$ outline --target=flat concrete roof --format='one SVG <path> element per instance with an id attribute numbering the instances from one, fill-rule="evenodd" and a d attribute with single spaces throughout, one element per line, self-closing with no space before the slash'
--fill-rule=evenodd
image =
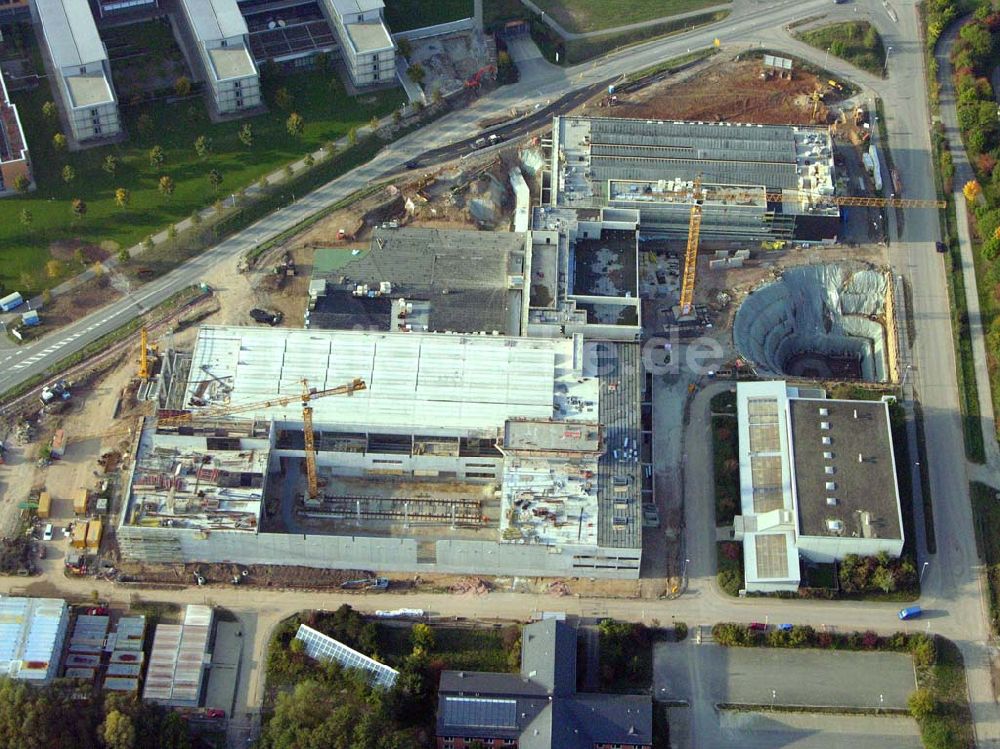
<path id="1" fill-rule="evenodd" d="M 790 399 L 789 404 L 800 535 L 901 539 L 902 533 L 887 404 L 880 401 Z M 830 437 L 831 444 L 823 445 L 823 437 Z"/>
<path id="2" fill-rule="evenodd" d="M 107 59 L 105 48 L 99 36 L 96 25 L 87 0 L 34 0 L 41 22 L 44 36 L 52 59 L 57 68 L 76 67 Z"/>
<path id="3" fill-rule="evenodd" d="M 74 106 L 78 108 L 82 108 L 111 102 L 115 100 L 108 80 L 102 72 L 83 75 L 73 75 L 65 76 L 64 79 Z"/>
<path id="4" fill-rule="evenodd" d="M 221 80 L 249 77 L 257 75 L 257 70 L 249 52 L 245 45 L 241 44 L 237 46 L 219 47 L 208 48 L 206 51 L 211 62 L 216 79 Z"/>
<path id="5" fill-rule="evenodd" d="M 591 423 L 571 423 L 549 420 L 525 420 L 507 421 L 504 443 L 505 449 L 550 452 L 597 452 L 601 446 L 600 424 L 595 421 Z"/>
<path id="6" fill-rule="evenodd" d="M 381 20 L 358 23 L 347 23 L 345 27 L 351 43 L 359 54 L 371 53 L 394 48 L 394 44 L 387 29 Z"/>

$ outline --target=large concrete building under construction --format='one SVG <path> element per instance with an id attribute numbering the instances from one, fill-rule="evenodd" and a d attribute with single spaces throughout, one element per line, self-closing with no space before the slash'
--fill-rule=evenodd
<path id="1" fill-rule="evenodd" d="M 554 117 L 548 197 L 542 202 L 554 208 L 622 208 L 639 210 L 643 229 L 682 237 L 687 234 L 696 178 L 701 180 L 702 217 L 701 236 L 707 239 L 795 239 L 813 241 L 835 238 L 840 228 L 840 210 L 821 199 L 834 193 L 832 140 L 826 128 L 725 123 L 684 122 L 576 117 Z"/>
<path id="2" fill-rule="evenodd" d="M 593 350 L 581 337 L 527 338 L 487 335 L 203 327 L 189 359 L 179 362 L 163 389 L 166 409 L 192 411 L 196 417 L 182 425 L 149 426 L 140 438 L 118 536 L 123 555 L 139 560 L 290 564 L 347 569 L 637 578 L 641 556 L 639 354 L 635 345 L 606 343 Z M 301 392 L 303 380 L 322 391 L 358 379 L 367 383 L 364 390 L 312 400 L 318 494 L 305 491 L 304 415 L 301 402 L 275 403 L 276 398 Z"/>

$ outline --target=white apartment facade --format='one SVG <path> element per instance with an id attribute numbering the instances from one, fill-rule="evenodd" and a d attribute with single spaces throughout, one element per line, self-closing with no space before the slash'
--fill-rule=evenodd
<path id="1" fill-rule="evenodd" d="M 323 0 L 323 4 L 329 16 L 341 46 L 343 59 L 347 67 L 353 85 L 359 87 L 381 84 L 395 80 L 395 45 L 383 19 L 384 0 Z"/>
<path id="2" fill-rule="evenodd" d="M 203 67 L 214 105 L 221 114 L 234 114 L 261 105 L 261 92 L 259 74 L 247 44 L 248 28 L 235 0 L 180 0 L 180 4 Z"/>
<path id="3" fill-rule="evenodd" d="M 106 50 L 100 38 L 87 0 L 36 0 L 32 7 L 34 20 L 41 24 L 45 44 L 57 74 L 55 87 L 64 109 L 73 138 L 78 142 L 115 137 L 121 130 L 121 123 Z"/>

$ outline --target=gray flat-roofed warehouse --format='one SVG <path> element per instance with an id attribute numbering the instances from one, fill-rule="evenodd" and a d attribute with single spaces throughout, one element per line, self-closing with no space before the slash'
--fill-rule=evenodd
<path id="1" fill-rule="evenodd" d="M 800 534 L 814 536 L 850 536 L 866 538 L 902 539 L 902 530 L 897 505 L 895 468 L 886 406 L 883 402 L 793 399 L 790 404 L 796 491 L 799 510 Z M 823 436 L 831 439 L 829 447 L 822 444 Z"/>
<path id="2" fill-rule="evenodd" d="M 795 591 L 801 582 L 800 560 L 829 564 L 850 555 L 873 556 L 884 552 L 898 558 L 903 548 L 902 510 L 896 473 L 887 402 L 818 398 L 816 391 L 805 392 L 782 381 L 739 382 L 736 390 L 740 453 L 741 514 L 734 519 L 735 539 L 743 542 L 746 590 L 756 592 Z"/>
<path id="3" fill-rule="evenodd" d="M 642 227 L 680 235 L 687 233 L 694 180 L 701 179 L 703 214 L 701 233 L 705 238 L 794 238 L 816 240 L 834 237 L 839 229 L 840 211 L 820 199 L 834 192 L 832 142 L 826 128 L 809 127 L 571 117 L 554 117 L 551 206 L 574 208 L 616 207 L 640 209 Z M 782 192 L 783 201 L 767 197 Z"/>
<path id="4" fill-rule="evenodd" d="M 417 331 L 517 333 L 520 323 L 522 283 L 512 283 L 511 278 L 523 278 L 525 235 L 516 233 L 409 228 L 405 229 L 376 229 L 373 233 L 370 249 L 353 256 L 335 270 L 313 276 L 326 281 L 324 295 L 317 298 L 309 314 L 308 327 L 322 329 L 345 329 L 360 328 L 384 330 L 408 329 Z M 394 314 L 387 295 L 380 290 L 385 282 L 391 284 L 391 297 L 404 299 L 412 305 L 408 312 Z"/>

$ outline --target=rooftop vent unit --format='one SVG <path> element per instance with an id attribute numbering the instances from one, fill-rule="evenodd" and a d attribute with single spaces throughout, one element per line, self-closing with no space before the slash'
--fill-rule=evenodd
<path id="1" fill-rule="evenodd" d="M 822 439 L 822 444 L 825 445 L 831 445 L 832 443 L 832 439 L 828 436 L 823 436 Z"/>
<path id="2" fill-rule="evenodd" d="M 830 422 L 824 421 L 820 423 L 820 428 L 823 430 L 830 430 Z"/>
<path id="3" fill-rule="evenodd" d="M 833 475 L 834 473 L 834 467 L 832 466 L 825 466 L 825 474 L 828 475 Z"/>
<path id="4" fill-rule="evenodd" d="M 820 416 L 828 416 L 829 414 L 829 409 L 824 407 L 820 407 L 818 411 Z"/>
<path id="5" fill-rule="evenodd" d="M 829 506 L 836 506 L 838 502 L 838 501 L 835 497 L 829 496 L 826 499 L 826 504 Z"/>
<path id="6" fill-rule="evenodd" d="M 827 491 L 833 491 L 837 488 L 835 482 L 829 481 L 825 483 L 825 487 Z"/>
<path id="7" fill-rule="evenodd" d="M 826 520 L 826 527 L 830 532 L 839 533 L 843 531 L 844 526 L 842 520 L 831 519 Z"/>
<path id="8" fill-rule="evenodd" d="M 823 455 L 824 459 L 828 460 L 833 459 L 833 453 L 829 451 L 824 451 Z"/>

